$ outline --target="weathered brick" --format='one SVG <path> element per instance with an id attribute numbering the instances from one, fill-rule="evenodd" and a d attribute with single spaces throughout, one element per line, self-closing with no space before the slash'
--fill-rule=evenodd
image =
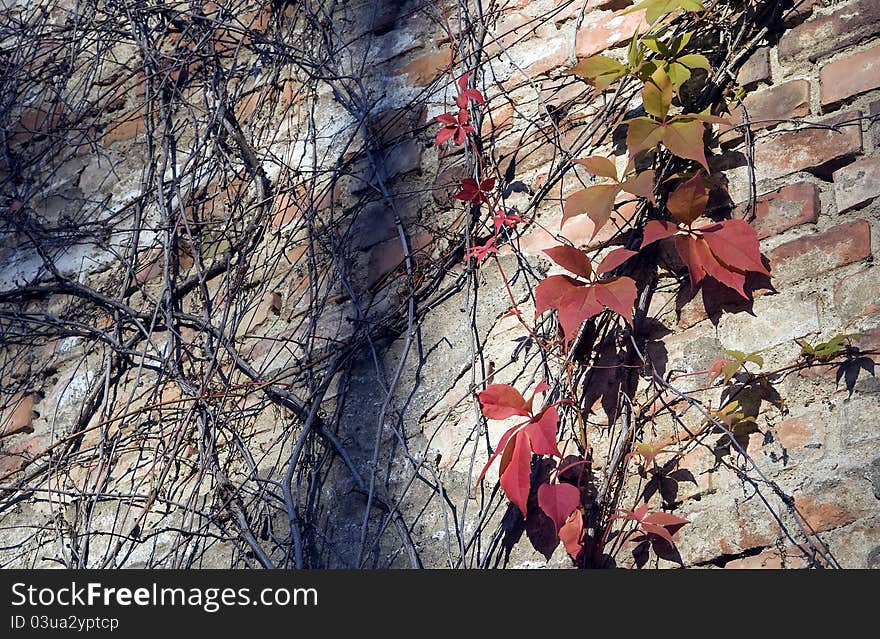
<path id="1" fill-rule="evenodd" d="M 856 330 L 861 330 L 865 318 L 880 316 L 880 269 L 873 267 L 857 273 L 849 275 L 835 284 L 833 296 L 835 314 L 843 320 L 846 326 L 851 327 Z"/>
<path id="2" fill-rule="evenodd" d="M 109 146 L 115 143 L 129 141 L 135 138 L 146 130 L 144 127 L 143 108 L 138 108 L 128 112 L 119 119 L 112 122 L 107 125 L 101 140 L 104 146 Z"/>
<path id="3" fill-rule="evenodd" d="M 410 83 L 417 86 L 426 86 L 430 84 L 448 70 L 453 62 L 453 53 L 451 48 L 445 48 L 438 51 L 423 54 L 417 57 L 397 70 L 395 74 L 406 74 Z"/>
<path id="4" fill-rule="evenodd" d="M 858 514 L 843 505 L 835 495 L 830 494 L 826 496 L 807 495 L 803 496 L 795 496 L 795 504 L 806 521 L 814 531 L 820 533 L 852 523 L 858 519 Z"/>
<path id="5" fill-rule="evenodd" d="M 755 555 L 744 557 L 727 562 L 724 566 L 725 569 L 744 570 L 763 569 L 772 570 L 805 568 L 808 564 L 808 560 L 802 551 L 795 547 L 787 548 L 782 551 L 775 547 L 763 551 Z"/>
<path id="6" fill-rule="evenodd" d="M 824 56 L 839 51 L 869 34 L 876 32 L 880 24 L 880 4 L 873 0 L 858 0 L 841 6 L 833 13 L 811 19 L 783 34 L 778 47 L 780 61 L 788 62 L 796 58 L 806 58 L 813 62 Z"/>
<path id="7" fill-rule="evenodd" d="M 870 128 L 873 133 L 873 141 L 875 148 L 880 147 L 880 100 L 870 103 L 870 114 L 872 119 L 871 121 Z"/>
<path id="8" fill-rule="evenodd" d="M 605 11 L 598 11 L 591 14 L 586 18 L 577 34 L 576 43 L 576 54 L 578 58 L 589 57 L 600 53 L 609 48 L 630 40 L 637 29 L 644 30 L 647 26 L 644 9 L 624 15 Z"/>
<path id="9" fill-rule="evenodd" d="M 820 233 L 796 239 L 781 245 L 769 253 L 769 257 L 775 284 L 790 283 L 804 279 L 865 259 L 871 255 L 871 233 L 870 224 L 864 220 L 855 220 L 832 228 Z"/>
<path id="10" fill-rule="evenodd" d="M 743 124 L 746 112 L 753 130 L 775 126 L 782 120 L 804 117 L 810 113 L 810 83 L 806 80 L 793 80 L 748 95 L 743 102 L 742 106 L 734 110 L 730 118 L 732 126 Z"/>
<path id="11" fill-rule="evenodd" d="M 759 239 L 764 239 L 773 235 L 781 233 L 793 227 L 805 224 L 816 223 L 821 207 L 818 187 L 811 183 L 800 183 L 784 187 L 756 198 L 754 214 L 755 218 L 750 222 L 757 232 Z M 737 211 L 742 211 L 745 205 L 740 205 Z"/>
<path id="12" fill-rule="evenodd" d="M 838 211 L 842 213 L 862 205 L 879 196 L 880 196 L 880 157 L 870 157 L 860 159 L 834 172 L 833 176 L 836 200 Z"/>
<path id="13" fill-rule="evenodd" d="M 490 36 L 486 46 L 486 55 L 494 56 L 516 44 L 523 42 L 535 37 L 539 37 L 543 39 L 555 37 L 557 29 L 552 22 L 548 22 L 539 17 L 532 16 L 519 12 L 513 12 L 501 17 L 490 31 Z"/>
<path id="14" fill-rule="evenodd" d="M 413 137 L 416 131 L 427 124 L 427 109 L 425 105 L 420 105 L 409 108 L 393 109 L 387 110 L 369 118 L 367 128 L 371 135 L 375 136 L 381 146 L 388 146 L 408 137 Z"/>
<path id="15" fill-rule="evenodd" d="M 499 106 L 492 108 L 490 112 L 485 115 L 481 127 L 481 136 L 487 138 L 493 135 L 497 138 L 498 134 L 507 129 L 511 128 L 514 112 L 514 105 L 511 101 L 506 101 Z"/>
<path id="16" fill-rule="evenodd" d="M 387 275 L 403 265 L 405 258 L 400 240 L 396 238 L 377 245 L 370 251 L 368 267 L 368 285 L 370 288 Z M 410 236 L 408 245 L 411 256 L 422 251 L 431 244 L 434 238 L 430 233 L 420 232 Z"/>
<path id="17" fill-rule="evenodd" d="M 16 394 L 12 399 L 8 408 L 4 412 L 0 421 L 0 438 L 20 433 L 33 433 L 33 428 L 31 424 L 34 416 L 33 408 L 36 397 L 34 394 Z"/>
<path id="18" fill-rule="evenodd" d="M 831 163 L 840 161 L 858 154 L 862 151 L 862 132 L 858 120 L 861 114 L 857 111 L 851 111 L 823 120 L 820 124 L 824 127 L 839 127 L 835 128 L 803 128 L 785 132 L 761 141 L 755 145 L 754 160 L 758 174 L 766 178 L 776 178 L 802 170 L 813 169 L 821 172 Z"/>
<path id="19" fill-rule="evenodd" d="M 834 104 L 851 97 L 880 87 L 880 45 L 879 45 L 824 65 L 820 73 L 820 99 L 823 106 Z"/>
<path id="20" fill-rule="evenodd" d="M 46 452 L 51 442 L 50 437 L 43 435 L 29 435 L 0 451 L 0 482 L 23 469 Z"/>
<path id="21" fill-rule="evenodd" d="M 739 84 L 747 87 L 761 82 L 765 82 L 769 81 L 771 76 L 770 55 L 770 47 L 763 47 L 756 50 L 754 54 L 743 64 L 737 76 L 737 81 Z"/>
<path id="22" fill-rule="evenodd" d="M 786 452 L 787 462 L 794 463 L 817 460 L 823 456 L 826 443 L 826 426 L 819 413 L 810 413 L 805 415 L 790 418 L 773 425 L 773 432 L 776 438 Z"/>

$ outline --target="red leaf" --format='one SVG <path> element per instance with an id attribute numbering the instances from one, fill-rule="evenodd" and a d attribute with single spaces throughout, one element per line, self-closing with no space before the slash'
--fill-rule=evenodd
<path id="1" fill-rule="evenodd" d="M 565 483 L 560 484 L 542 484 L 537 490 L 538 505 L 545 514 L 553 520 L 557 531 L 561 529 L 571 514 L 580 504 L 580 491 L 575 486 Z"/>
<path id="2" fill-rule="evenodd" d="M 689 226 L 705 212 L 709 196 L 704 183 L 702 175 L 698 173 L 694 177 L 678 186 L 670 195 L 667 202 L 667 208 L 673 216 L 679 223 Z"/>
<path id="3" fill-rule="evenodd" d="M 596 287 L 590 286 L 580 286 L 570 290 L 559 302 L 557 308 L 558 320 L 563 330 L 567 343 L 576 338 L 579 330 L 584 321 L 601 313 L 604 309 L 603 305 L 597 301 L 594 291 Z"/>
<path id="4" fill-rule="evenodd" d="M 592 267 L 589 258 L 583 251 L 568 245 L 561 245 L 542 251 L 557 264 L 571 272 L 585 279 L 590 279 L 592 272 Z"/>
<path id="5" fill-rule="evenodd" d="M 691 523 L 689 520 L 676 516 L 670 513 L 662 512 L 655 512 L 650 514 L 649 514 L 642 519 L 642 524 L 647 523 L 667 527 L 665 526 L 685 525 Z"/>
<path id="6" fill-rule="evenodd" d="M 743 272 L 729 268 L 718 261 L 704 237 L 698 237 L 679 235 L 676 239 L 676 247 L 683 260 L 687 265 L 690 273 L 692 288 L 695 288 L 705 275 L 709 275 L 718 282 L 735 290 L 742 296 L 748 300 L 748 296 L 744 293 L 745 276 Z"/>
<path id="7" fill-rule="evenodd" d="M 452 138 L 456 133 L 458 129 L 451 127 L 446 127 L 440 129 L 437 134 L 435 141 L 435 146 L 438 146 Z"/>
<path id="8" fill-rule="evenodd" d="M 517 505 L 525 518 L 527 511 L 527 504 L 531 482 L 531 463 L 532 453 L 529 443 L 529 439 L 524 431 L 519 431 L 513 441 L 513 447 L 510 460 L 501 474 L 500 481 L 502 488 L 510 501 Z"/>
<path id="9" fill-rule="evenodd" d="M 453 115 L 448 113 L 444 113 L 435 117 L 434 120 L 447 126 L 454 126 L 458 124 L 457 118 Z"/>
<path id="10" fill-rule="evenodd" d="M 490 419 L 500 420 L 516 415 L 530 417 L 529 406 L 521 394 L 512 386 L 505 384 L 492 384 L 477 395 L 483 415 Z"/>
<path id="11" fill-rule="evenodd" d="M 633 308 L 637 294 L 637 289 L 635 281 L 628 277 L 618 277 L 598 282 L 593 286 L 595 298 L 600 304 L 624 317 L 631 326 Z"/>
<path id="12" fill-rule="evenodd" d="M 640 248 L 642 249 L 651 244 L 660 240 L 673 236 L 678 231 L 678 227 L 673 223 L 665 221 L 651 220 L 645 226 L 643 234 L 643 240 Z"/>
<path id="13" fill-rule="evenodd" d="M 511 437 L 525 426 L 525 422 L 517 425 L 507 430 L 502 436 L 497 446 L 487 462 L 484 466 L 477 480 L 478 485 L 482 481 L 495 459 L 504 452 L 507 458 L 506 462 L 502 457 L 501 473 L 509 462 L 508 447 Z"/>
<path id="14" fill-rule="evenodd" d="M 656 535 L 666 540 L 669 544 L 674 546 L 674 541 L 670 533 L 665 527 L 644 522 L 641 524 L 641 528 L 647 533 Z"/>
<path id="15" fill-rule="evenodd" d="M 608 253 L 602 261 L 596 270 L 599 275 L 602 275 L 613 270 L 625 262 L 631 257 L 637 254 L 637 252 L 622 248 L 618 248 Z"/>
<path id="16" fill-rule="evenodd" d="M 494 188 L 495 182 L 495 178 L 486 179 L 479 183 L 474 178 L 465 178 L 460 181 L 461 187 L 461 191 L 454 196 L 459 200 L 473 202 L 478 204 L 482 202 L 489 203 L 488 192 Z"/>
<path id="17" fill-rule="evenodd" d="M 760 247 L 756 231 L 745 221 L 738 219 L 733 219 L 718 223 L 699 229 L 716 257 L 726 265 L 742 271 L 751 271 L 770 275 L 761 258 Z"/>
<path id="18" fill-rule="evenodd" d="M 558 535 L 563 544 L 567 553 L 576 561 L 583 550 L 583 518 L 580 510 L 578 509 L 571 515 L 563 526 L 559 530 Z"/>
<path id="19" fill-rule="evenodd" d="M 539 455 L 553 455 L 560 458 L 562 457 L 557 445 L 557 433 L 559 418 L 559 414 L 555 407 L 550 406 L 525 426 L 523 430 L 528 435 L 532 452 Z"/>
<path id="20" fill-rule="evenodd" d="M 600 156 L 591 156 L 586 158 L 573 160 L 574 163 L 584 166 L 591 174 L 602 177 L 606 177 L 615 181 L 619 180 L 616 165 L 610 160 Z"/>
<path id="21" fill-rule="evenodd" d="M 472 247 L 465 254 L 465 261 L 475 258 L 479 264 L 490 255 L 499 254 L 496 245 L 497 236 L 493 236 L 487 241 L 485 245 Z"/>
<path id="22" fill-rule="evenodd" d="M 485 100 L 481 92 L 474 88 L 466 88 L 461 91 L 458 97 L 465 101 L 470 100 L 475 101 L 481 104 L 485 104 Z"/>
<path id="23" fill-rule="evenodd" d="M 562 224 L 572 217 L 587 214 L 594 223 L 593 237 L 609 220 L 612 213 L 615 199 L 621 188 L 618 184 L 604 185 L 589 186 L 568 196 L 563 208 Z"/>
<path id="24" fill-rule="evenodd" d="M 557 309 L 562 299 L 575 288 L 582 286 L 577 280 L 565 275 L 554 275 L 546 278 L 537 285 L 535 292 L 536 314 L 536 318 L 545 312 L 551 309 Z"/>
<path id="25" fill-rule="evenodd" d="M 470 71 L 462 75 L 457 81 L 457 85 L 460 90 L 464 90 L 467 86 L 469 79 L 474 72 Z"/>

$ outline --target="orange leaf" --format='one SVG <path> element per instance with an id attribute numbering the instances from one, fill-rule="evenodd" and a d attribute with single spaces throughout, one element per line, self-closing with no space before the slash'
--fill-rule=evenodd
<path id="1" fill-rule="evenodd" d="M 694 177 L 678 186 L 670 195 L 667 202 L 667 208 L 676 220 L 682 224 L 689 226 L 705 212 L 709 197 L 701 174 L 697 173 Z"/>
<path id="2" fill-rule="evenodd" d="M 621 188 L 618 184 L 606 185 L 602 184 L 589 187 L 575 192 L 568 197 L 563 208 L 562 225 L 570 218 L 585 214 L 593 221 L 595 226 L 593 236 L 607 223 L 611 216 L 615 199 Z"/>
<path id="3" fill-rule="evenodd" d="M 574 163 L 584 166 L 591 174 L 602 177 L 606 177 L 616 181 L 618 180 L 617 168 L 611 160 L 600 156 L 591 156 L 586 158 L 573 160 Z"/>
<path id="4" fill-rule="evenodd" d="M 685 159 L 689 159 L 699 162 L 708 173 L 709 169 L 704 149 L 703 137 L 705 130 L 705 125 L 699 120 L 685 118 L 675 120 L 666 126 L 662 138 L 662 143 L 675 155 Z"/>
<path id="5" fill-rule="evenodd" d="M 500 479 L 501 486 L 510 501 L 517 505 L 525 518 L 527 511 L 527 504 L 531 483 L 531 463 L 532 453 L 529 443 L 529 439 L 524 431 L 519 431 L 513 441 L 513 447 L 509 462 L 504 469 Z"/>

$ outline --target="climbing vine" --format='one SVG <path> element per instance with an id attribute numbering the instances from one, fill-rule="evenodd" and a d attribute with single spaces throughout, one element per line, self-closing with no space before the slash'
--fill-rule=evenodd
<path id="1" fill-rule="evenodd" d="M 591 250 L 578 246 L 559 231 L 559 244 L 542 252 L 566 273 L 546 275 L 533 290 L 534 317 L 528 317 L 512 294 L 510 311 L 554 365 L 556 381 L 541 380 L 526 397 L 511 384 L 488 383 L 476 394 L 482 416 L 488 420 L 518 419 L 491 446 L 478 482 L 496 465 L 501 489 L 523 519 L 549 521 L 554 535 L 579 567 L 607 565 L 614 548 L 628 544 L 636 558 L 649 548 L 665 558 L 674 558 L 678 531 L 692 522 L 673 513 L 677 504 L 664 493 L 664 482 L 693 479 L 681 462 L 688 451 L 710 435 L 720 435 L 715 449 L 739 454 L 795 514 L 801 542 L 816 565 L 833 564 L 789 497 L 762 474 L 743 446 L 743 437 L 757 429 L 755 416 L 744 410 L 736 396 L 746 385 L 768 385 L 783 371 L 757 372 L 765 365 L 761 354 L 727 350 L 702 375 L 723 400 L 718 408 L 673 386 L 674 378 L 662 378 L 643 351 L 646 321 L 664 251 L 676 253 L 687 273 L 692 294 L 709 279 L 716 281 L 715 293 L 725 287 L 749 303 L 755 290 L 770 286 L 772 272 L 751 224 L 710 206 L 713 197 L 724 193 L 724 182 L 708 159 L 720 131 L 732 128 L 726 116 L 745 94 L 728 76 L 719 75 L 699 46 L 711 39 L 712 7 L 695 0 L 645 0 L 623 13 L 645 9 L 648 28 L 634 32 L 622 61 L 604 54 L 586 58 L 567 71 L 593 87 L 592 99 L 640 96 L 625 103 L 629 112 L 611 126 L 614 137 L 624 140 L 625 153 L 570 158 L 564 170 L 584 169 L 595 182 L 566 195 L 562 207 L 561 224 L 586 216 L 592 224 Z M 478 215 L 487 207 L 492 223 L 489 236 L 469 247 L 464 258 L 476 268 L 493 259 L 511 292 L 498 255 L 506 243 L 515 249 L 514 231 L 530 222 L 503 205 L 504 196 L 495 177 L 478 174 L 461 180 L 456 197 Z M 620 395 L 602 398 L 614 405 L 603 428 L 621 432 L 618 449 L 602 472 L 596 469 L 587 417 L 595 412 L 584 390 L 610 345 L 612 368 L 637 370 L 655 393 L 639 404 L 635 385 L 611 388 Z M 470 111 L 477 113 L 487 105 L 482 92 L 471 86 L 479 68 L 457 78 L 456 112 L 439 115 L 436 143 L 484 148 Z M 853 336 L 842 335 L 814 347 L 805 343 L 797 367 L 837 358 L 843 372 L 860 351 L 852 346 Z M 614 233 L 613 241 L 594 242 L 622 204 L 635 201 L 638 213 Z M 578 453 L 563 454 L 564 419 L 578 424 Z M 665 413 L 682 429 L 679 435 L 652 438 L 658 418 Z M 681 418 L 689 409 L 701 414 L 701 427 L 690 431 Z M 635 493 L 625 490 L 630 476 L 643 479 Z M 573 382 L 577 373 L 587 371 L 583 388 Z M 657 506 L 651 500 L 659 490 L 663 498 Z M 549 329 L 542 318 L 555 317 Z M 600 339 L 600 327 L 611 327 Z"/>

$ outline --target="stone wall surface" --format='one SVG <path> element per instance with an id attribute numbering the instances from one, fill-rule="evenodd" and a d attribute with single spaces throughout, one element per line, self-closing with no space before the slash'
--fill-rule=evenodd
<path id="1" fill-rule="evenodd" d="M 346 2 L 169 2 L 126 10 L 123 2 L 5 2 L 0 27 L 2 154 L 0 158 L 0 328 L 3 344 L 0 437 L 0 567 L 242 567 L 254 565 L 333 567 L 571 567 L 568 556 L 507 505 L 493 467 L 480 487 L 476 478 L 507 423 L 482 421 L 474 395 L 488 380 L 532 388 L 549 370 L 511 309 L 514 300 L 528 322 L 534 314 L 531 291 L 549 267 L 541 250 L 558 243 L 563 197 L 581 184 L 574 172 L 559 172 L 570 157 L 624 152 L 616 140 L 595 136 L 589 124 L 605 99 L 565 70 L 597 52 L 620 57 L 645 15 L 622 0 L 501 0 L 493 3 L 350 0 Z M 737 80 L 749 93 L 730 121 L 753 124 L 724 132 L 709 162 L 724 176 L 735 214 L 750 216 L 772 269 L 773 281 L 747 305 L 708 285 L 694 295 L 668 251 L 649 313 L 657 319 L 643 338 L 652 361 L 689 391 L 705 385 L 704 371 L 728 349 L 762 353 L 765 370 L 784 370 L 801 358 L 800 339 L 815 344 L 845 333 L 864 351 L 880 350 L 880 275 L 874 263 L 880 236 L 880 8 L 873 0 L 815 0 L 798 4 L 739 69 Z M 739 437 L 759 471 L 735 451 L 722 457 L 712 439 L 685 452 L 682 474 L 664 479 L 653 503 L 673 503 L 692 523 L 677 535 L 677 555 L 650 558 L 660 567 L 786 568 L 807 566 L 804 539 L 789 535 L 806 527 L 843 568 L 880 567 L 880 382 L 866 366 L 851 382 L 830 365 L 780 373 L 768 389 L 750 389 L 756 426 Z M 527 212 L 528 223 L 498 257 L 510 287 L 490 261 L 476 270 L 462 259 L 470 213 L 453 199 L 460 178 L 476 174 L 472 153 L 434 144 L 434 121 L 455 99 L 454 79 L 474 65 L 461 26 L 480 17 L 487 29 L 476 82 L 488 98 L 479 127 L 493 176 L 507 176 L 506 206 Z M 600 401 L 586 415 L 597 477 L 616 440 Z M 600 249 L 614 237 L 575 220 L 562 229 L 573 243 Z M 577 431 L 567 423 L 560 435 L 566 453 L 578 448 Z M 771 484 L 792 497 L 800 518 L 780 500 Z M 635 558 L 624 548 L 614 562 L 629 567 Z M 623 204 L 613 219 L 622 224 L 633 213 Z"/>

